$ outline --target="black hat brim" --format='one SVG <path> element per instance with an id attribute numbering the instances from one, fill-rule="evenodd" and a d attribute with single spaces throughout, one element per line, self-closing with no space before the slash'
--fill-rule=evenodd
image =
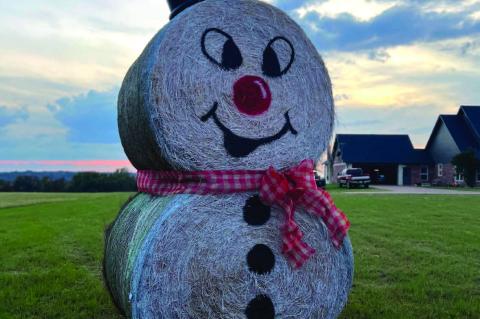
<path id="1" fill-rule="evenodd" d="M 169 0 L 170 6 L 172 11 L 170 15 L 170 20 L 189 7 L 200 2 L 205 1 L 203 0 L 186 0 L 172 8 L 171 2 Z"/>

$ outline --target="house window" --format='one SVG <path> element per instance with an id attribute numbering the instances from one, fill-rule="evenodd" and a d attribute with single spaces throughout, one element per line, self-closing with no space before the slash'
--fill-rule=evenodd
<path id="1" fill-rule="evenodd" d="M 464 180 L 464 176 L 462 172 L 459 172 L 455 166 L 455 182 L 463 182 Z"/>
<path id="2" fill-rule="evenodd" d="M 428 166 L 423 166 L 422 165 L 421 170 L 420 176 L 422 181 L 428 181 L 428 179 L 429 171 Z"/>
<path id="3" fill-rule="evenodd" d="M 437 169 L 438 177 L 442 177 L 443 175 L 443 165 L 444 164 L 440 163 L 437 165 Z"/>

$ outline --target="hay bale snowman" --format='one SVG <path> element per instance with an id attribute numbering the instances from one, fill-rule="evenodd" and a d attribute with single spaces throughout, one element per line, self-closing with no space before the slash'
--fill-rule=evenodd
<path id="1" fill-rule="evenodd" d="M 154 37 L 126 75 L 119 96 L 119 126 L 122 143 L 128 158 L 138 170 L 139 194 L 126 204 L 106 233 L 104 268 L 106 283 L 118 308 L 130 318 L 263 318 L 336 318 L 346 303 L 353 277 L 353 258 L 351 245 L 347 235 L 349 221 L 335 206 L 327 193 L 316 188 L 313 178 L 313 162 L 324 151 L 331 136 L 334 119 L 334 107 L 329 76 L 321 58 L 300 27 L 281 11 L 265 3 L 252 0 L 220 0 L 190 1 L 170 0 L 171 21 Z"/>

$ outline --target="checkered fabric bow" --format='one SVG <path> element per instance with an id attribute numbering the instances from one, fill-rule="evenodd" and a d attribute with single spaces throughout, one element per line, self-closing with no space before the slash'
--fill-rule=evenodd
<path id="1" fill-rule="evenodd" d="M 342 211 L 336 208 L 330 196 L 326 191 L 317 188 L 313 174 L 314 164 L 312 160 L 304 160 L 298 166 L 282 171 L 277 171 L 272 167 L 265 171 L 257 170 L 235 170 L 186 172 L 172 171 L 137 171 L 137 184 L 139 191 L 155 195 L 190 194 L 227 194 L 260 190 L 260 199 L 266 204 L 279 206 L 285 213 L 285 223 L 281 226 L 282 236 L 282 252 L 295 268 L 299 268 L 315 253 L 314 249 L 302 241 L 303 234 L 294 219 L 296 206 L 303 207 L 307 212 L 321 217 L 328 230 L 332 243 L 339 250 L 350 226 L 349 221 Z"/>
<path id="2" fill-rule="evenodd" d="M 282 253 L 285 255 L 295 268 L 301 267 L 316 251 L 302 240 L 303 234 L 299 227 L 294 220 L 295 208 L 297 206 L 303 207 L 309 213 L 314 214 L 322 218 L 329 231 L 332 242 L 336 248 L 340 248 L 349 228 L 350 224 L 344 213 L 337 209 L 330 196 L 326 191 L 317 188 L 314 177 L 313 170 L 313 161 L 309 160 L 305 160 L 299 166 L 291 168 L 283 172 L 279 172 L 272 168 L 268 169 L 262 179 L 260 190 L 260 197 L 263 202 L 267 204 L 280 206 L 285 212 L 285 222 L 281 229 L 283 234 Z"/>

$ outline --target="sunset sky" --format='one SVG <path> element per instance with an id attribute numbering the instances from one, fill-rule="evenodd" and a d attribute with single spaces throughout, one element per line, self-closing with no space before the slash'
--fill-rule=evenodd
<path id="1" fill-rule="evenodd" d="M 169 11 L 165 0 L 128 1 L 124 0 L 44 1 L 0 1 L 0 171 L 33 169 L 38 170 L 110 170 L 128 165 L 118 137 L 116 122 L 116 96 L 126 71 L 152 37 L 168 20 Z M 273 4 L 287 11 L 307 32 L 325 60 L 333 82 L 338 116 L 336 133 L 376 133 L 409 134 L 417 147 L 424 147 L 439 113 L 455 113 L 460 105 L 480 105 L 480 0 L 453 1 L 431 0 L 270 0 Z"/>

